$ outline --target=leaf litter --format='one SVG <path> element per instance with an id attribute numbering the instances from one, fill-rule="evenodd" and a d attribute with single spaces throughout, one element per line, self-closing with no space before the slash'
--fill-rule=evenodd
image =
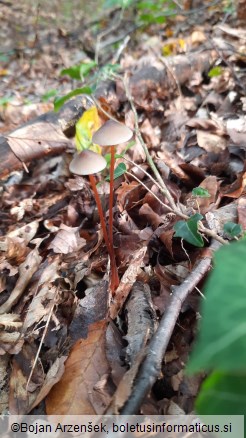
<path id="1" fill-rule="evenodd" d="M 122 72 L 129 76 L 130 91 L 137 113 L 139 132 L 167 187 L 182 213 L 196 218 L 191 228 L 185 225 L 186 241 L 178 225 L 182 218 L 171 211 L 169 201 L 157 183 L 153 183 L 153 169 L 146 160 L 140 136 L 127 152 L 120 145 L 118 163 L 124 162 L 127 171 L 115 180 L 114 241 L 120 284 L 113 299 L 109 293 L 110 269 L 93 196 L 86 178 L 70 176 L 68 166 L 75 143 L 64 135 L 64 126 L 46 122 L 45 117 L 30 125 L 24 123 L 54 108 L 50 103 L 39 102 L 49 88 L 65 94 L 71 90 L 71 82 L 59 73 L 81 57 L 88 61 L 87 52 L 79 53 L 72 28 L 39 27 L 37 47 L 26 44 L 24 33 L 19 41 L 7 25 L 25 13 L 27 6 L 17 9 L 3 5 L 5 14 L 4 27 L 8 34 L 3 75 L 3 91 L 13 90 L 14 97 L 1 107 L 0 131 L 21 161 L 28 164 L 29 175 L 21 169 L 1 181 L 0 271 L 0 336 L 1 412 L 24 414 L 38 408 L 49 414 L 94 414 L 123 412 L 134 390 L 140 367 L 146 360 L 149 345 L 169 304 L 175 287 L 181 285 L 201 260 L 207 257 L 211 236 L 198 228 L 201 215 L 205 216 L 208 229 L 225 238 L 224 227 L 225 222 L 238 222 L 245 231 L 245 98 L 241 90 L 246 83 L 244 64 L 245 36 L 232 16 L 226 26 L 218 24 L 223 14 L 218 8 L 204 16 L 197 28 L 174 18 L 168 21 L 180 39 L 168 36 L 164 46 L 161 34 L 167 31 L 167 23 L 146 28 L 134 43 L 130 42 L 120 59 Z M 196 395 L 204 376 L 186 377 L 184 370 L 195 337 L 200 297 L 199 291 L 203 284 L 203 277 L 183 303 L 162 361 L 160 372 L 149 396 L 140 403 L 137 410 L 144 413 L 192 412 Z M 126 96 L 126 91 L 120 77 L 114 77 L 114 87 L 98 87 L 96 94 L 99 103 L 113 116 L 133 129 L 136 123 L 134 112 Z M 99 192 L 107 218 L 109 192 L 106 174 L 98 180 Z M 192 189 L 198 187 L 207 190 L 211 197 L 193 196 Z M 35 41 L 35 29 L 29 20 L 24 20 L 26 26 Z M 95 39 L 94 28 L 89 26 L 85 38 Z M 54 42 L 59 46 L 60 59 L 55 62 Z M 58 156 L 54 158 L 45 157 L 48 149 Z M 30 108 L 24 102 L 27 97 L 33 102 Z M 208 16 L 216 11 L 211 25 Z M 215 74 L 212 69 L 218 65 L 222 67 Z M 108 55 L 102 51 L 102 64 Z M 32 66 L 29 62 L 31 56 L 36 61 Z M 75 135 L 74 119 L 70 125 Z"/>

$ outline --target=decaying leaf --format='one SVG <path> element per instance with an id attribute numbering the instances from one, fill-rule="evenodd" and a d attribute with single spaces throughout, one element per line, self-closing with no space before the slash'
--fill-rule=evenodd
<path id="1" fill-rule="evenodd" d="M 25 261 L 20 265 L 19 270 L 19 277 L 17 281 L 16 285 L 7 301 L 0 307 L 0 314 L 7 313 L 12 307 L 19 299 L 28 284 L 34 273 L 38 268 L 41 261 L 41 258 L 39 254 L 37 249 L 33 249 L 28 255 Z"/>
<path id="2" fill-rule="evenodd" d="M 65 365 L 65 370 L 61 379 L 52 389 L 46 399 L 46 408 L 48 416 L 56 414 L 63 415 L 92 415 L 99 414 L 97 408 L 101 397 L 99 393 L 95 391 L 95 386 L 103 376 L 109 373 L 109 368 L 105 353 L 105 335 L 107 323 L 105 320 L 92 324 L 89 329 L 88 337 L 77 341 L 71 351 Z M 100 413 L 102 413 L 107 406 L 104 406 Z"/>
<path id="3" fill-rule="evenodd" d="M 53 240 L 49 245 L 49 249 L 53 249 L 54 252 L 57 253 L 67 254 L 77 250 L 84 246 L 86 243 L 85 239 L 79 237 L 79 228 L 77 227 L 74 228 L 66 226 L 65 224 L 61 224 L 60 229 Z"/>
<path id="4" fill-rule="evenodd" d="M 67 358 L 66 356 L 62 356 L 62 357 L 56 359 L 54 363 L 53 363 L 46 376 L 42 387 L 35 400 L 31 406 L 30 405 L 29 411 L 31 411 L 35 407 L 47 396 L 51 389 L 61 378 L 63 374 L 65 369 L 64 364 Z"/>
<path id="5" fill-rule="evenodd" d="M 0 356 L 0 377 L 1 375 L 0 384 L 0 413 L 1 415 L 5 413 L 8 409 L 8 382 L 9 362 L 10 358 L 8 354 L 3 355 L 5 356 Z"/>
<path id="6" fill-rule="evenodd" d="M 126 317 L 128 329 L 125 338 L 128 343 L 126 350 L 126 360 L 131 366 L 140 351 L 141 351 L 152 336 L 154 332 L 156 315 L 154 309 L 151 298 L 150 290 L 149 286 L 138 281 L 134 284 L 125 307 Z"/>
<path id="7" fill-rule="evenodd" d="M 110 316 L 113 320 L 115 318 L 122 307 L 132 287 L 136 280 L 139 273 L 147 250 L 147 246 L 143 246 L 143 247 L 136 251 L 133 256 L 132 261 L 124 274 L 121 279 L 120 284 L 116 291 L 113 302 L 110 308 Z"/>
<path id="8" fill-rule="evenodd" d="M 27 385 L 28 379 L 32 369 L 32 365 L 36 354 L 36 347 L 34 343 L 31 344 L 25 343 L 20 353 L 14 356 L 12 364 L 12 369 L 10 379 L 9 408 L 10 413 L 18 415 L 25 414 L 29 411 L 30 407 L 36 398 L 40 388 L 43 384 L 44 377 L 43 373 L 43 369 L 40 362 L 38 362 L 33 372 L 31 381 L 27 389 Z"/>

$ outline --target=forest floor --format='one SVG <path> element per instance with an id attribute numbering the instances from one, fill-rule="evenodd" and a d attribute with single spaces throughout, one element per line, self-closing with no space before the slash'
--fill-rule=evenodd
<path id="1" fill-rule="evenodd" d="M 69 7 L 66 2 L 48 2 L 39 7 L 28 1 L 18 4 L 7 1 L 0 5 L 1 26 L 0 31 L 0 134 L 6 138 L 27 122 L 53 109 L 53 100 L 87 84 L 93 75 L 97 87 L 95 93 L 100 120 L 105 122 L 105 113 L 124 123 L 135 132 L 135 142 L 126 152 L 126 144 L 119 145 L 116 166 L 124 163 L 123 171 L 114 182 L 114 244 L 120 284 L 112 298 L 110 291 L 110 271 L 107 251 L 100 226 L 92 192 L 87 178 L 72 175 L 68 168 L 76 145 L 70 137 L 68 147 L 62 154 L 26 161 L 25 168 L 17 169 L 1 180 L 0 255 L 0 413 L 94 414 L 119 413 L 129 402 L 127 413 L 158 414 L 191 413 L 205 373 L 186 375 L 185 368 L 196 337 L 205 277 L 210 268 L 213 246 L 221 245 L 231 238 L 222 229 L 227 221 L 238 223 L 246 230 L 245 204 L 246 72 L 246 33 L 233 12 L 226 12 L 219 2 L 204 2 L 204 8 L 179 12 L 165 22 L 137 28 L 130 8 L 122 17 L 119 9 L 95 14 L 96 2 L 85 8 L 79 0 Z M 61 74 L 61 70 L 96 60 L 97 64 L 83 82 Z M 109 185 L 108 169 L 99 178 L 99 190 L 106 218 L 108 213 Z M 186 235 L 178 228 L 177 222 L 201 214 L 205 221 L 194 232 L 187 228 Z M 161 332 L 163 339 L 153 344 L 157 350 L 150 357 L 148 347 L 170 310 L 173 315 L 170 319 L 169 329 Z M 182 291 L 183 297 L 175 310 L 172 295 Z M 141 365 L 147 384 L 146 389 L 138 376 Z M 132 394 L 139 393 L 139 401 L 131 406 Z M 92 101 L 84 100 L 83 109 L 89 109 Z M 181 289 L 185 279 L 190 280 L 187 290 Z M 119 67 L 112 75 L 112 65 Z"/>

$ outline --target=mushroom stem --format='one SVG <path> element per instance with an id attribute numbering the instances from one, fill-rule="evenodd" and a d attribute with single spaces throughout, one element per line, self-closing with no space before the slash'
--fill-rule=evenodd
<path id="1" fill-rule="evenodd" d="M 113 291 L 117 288 L 119 284 L 119 280 L 117 268 L 114 256 L 113 230 L 113 215 L 114 193 L 114 178 L 115 156 L 115 146 L 112 146 L 111 149 L 110 171 L 110 187 L 109 208 L 109 242 L 112 249 L 112 251 L 113 259 L 111 259 L 112 271 L 112 289 Z"/>
<path id="2" fill-rule="evenodd" d="M 103 233 L 104 239 L 109 253 L 110 255 L 110 244 L 107 231 L 106 225 L 103 213 L 103 211 L 99 195 L 96 187 L 96 183 L 95 178 L 93 174 L 90 174 L 89 177 L 90 182 L 95 198 L 96 203 L 97 205 L 100 221 Z"/>
<path id="3" fill-rule="evenodd" d="M 99 195 L 97 190 L 95 178 L 93 174 L 89 174 L 89 180 L 94 194 L 96 203 L 97 205 L 99 216 L 102 229 L 104 238 L 110 258 L 111 270 L 112 274 L 111 283 L 111 289 L 112 295 L 119 283 L 117 267 L 115 261 L 114 252 L 109 239 L 106 225 L 105 221 L 102 207 Z"/>

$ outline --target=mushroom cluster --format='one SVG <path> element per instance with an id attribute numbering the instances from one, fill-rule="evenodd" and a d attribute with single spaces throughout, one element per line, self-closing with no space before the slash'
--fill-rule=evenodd
<path id="1" fill-rule="evenodd" d="M 104 237 L 110 258 L 111 270 L 111 291 L 113 294 L 119 283 L 119 279 L 114 252 L 113 235 L 113 212 L 114 190 L 114 177 L 115 155 L 115 149 L 116 145 L 129 141 L 132 137 L 133 133 L 129 128 L 122 124 L 113 120 L 109 120 L 92 135 L 92 142 L 102 147 L 110 146 L 111 151 L 110 172 L 110 185 L 109 208 L 109 232 L 108 234 L 99 195 L 96 186 L 95 174 L 103 170 L 107 164 L 105 159 L 100 155 L 92 151 L 87 149 L 78 154 L 76 154 L 70 164 L 70 171 L 75 174 L 83 176 L 89 176 L 91 186 L 94 193 Z"/>

